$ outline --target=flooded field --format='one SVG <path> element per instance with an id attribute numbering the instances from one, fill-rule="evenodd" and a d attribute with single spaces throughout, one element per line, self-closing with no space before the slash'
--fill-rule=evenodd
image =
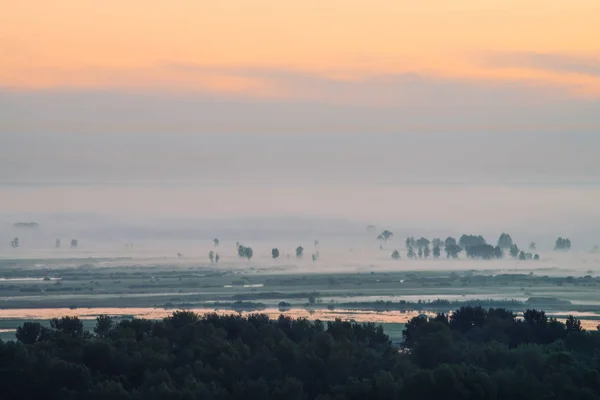
<path id="1" fill-rule="evenodd" d="M 432 259 L 392 260 L 388 253 L 398 245 L 389 242 L 382 250 L 377 243 L 353 242 L 352 247 L 330 244 L 306 247 L 307 254 L 319 252 L 319 260 L 312 261 L 308 254 L 301 258 L 288 256 L 287 251 L 277 260 L 270 258 L 270 244 L 257 242 L 252 260 L 240 259 L 233 250 L 235 243 L 222 242 L 218 249 L 222 259 L 216 265 L 198 253 L 214 251 L 214 244 L 206 241 L 182 256 L 140 256 L 143 250 L 95 251 L 87 253 L 77 249 L 67 258 L 68 251 L 22 252 L 22 257 L 0 259 L 0 338 L 11 338 L 17 326 L 28 320 L 48 320 L 55 317 L 76 316 L 86 320 L 86 327 L 91 329 L 95 318 L 100 314 L 141 318 L 163 318 L 179 308 L 202 314 L 212 312 L 231 314 L 265 313 L 274 319 L 282 313 L 294 317 L 325 320 L 340 319 L 381 323 L 398 336 L 404 323 L 415 315 L 448 312 L 463 305 L 479 304 L 485 307 L 506 307 L 518 313 L 528 308 L 543 309 L 560 320 L 575 314 L 587 329 L 597 329 L 600 306 L 600 256 L 596 254 L 541 252 L 541 261 L 506 259 L 490 261 Z M 281 243 L 280 248 L 293 248 L 292 243 Z M 52 253 L 51 257 L 39 258 L 44 253 Z M 181 243 L 183 249 L 190 244 Z"/>

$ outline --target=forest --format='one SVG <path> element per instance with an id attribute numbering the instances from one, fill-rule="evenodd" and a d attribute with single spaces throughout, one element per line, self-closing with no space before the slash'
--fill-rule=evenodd
<path id="1" fill-rule="evenodd" d="M 16 342 L 0 342 L 0 391 L 3 399 L 276 399 L 294 400 L 305 399 L 331 400 L 374 399 L 600 399 L 600 333 L 582 330 L 579 319 L 570 316 L 564 323 L 547 316 L 544 311 L 526 310 L 520 318 L 509 310 L 468 306 L 431 318 L 416 316 L 405 326 L 403 347 L 393 346 L 380 326 L 338 320 L 325 323 L 281 316 L 273 321 L 260 313 L 245 318 L 238 316 L 199 315 L 181 311 L 161 320 L 127 319 L 117 321 L 107 316 L 99 316 L 92 332 L 85 331 L 81 320 L 71 317 L 52 319 L 49 328 L 35 322 L 26 322 L 18 329 Z"/>

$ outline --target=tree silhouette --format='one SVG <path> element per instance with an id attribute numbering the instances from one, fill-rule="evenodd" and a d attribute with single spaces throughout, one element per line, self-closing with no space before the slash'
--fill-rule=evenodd
<path id="1" fill-rule="evenodd" d="M 436 244 L 433 248 L 433 257 L 437 259 L 438 258 L 439 258 L 441 254 L 441 250 L 440 246 Z"/>
<path id="2" fill-rule="evenodd" d="M 104 338 L 108 337 L 110 331 L 114 328 L 115 322 L 112 318 L 106 315 L 101 315 L 96 318 L 96 325 L 94 329 L 94 333 L 99 337 Z"/>
<path id="3" fill-rule="evenodd" d="M 513 244 L 513 241 L 510 235 L 506 233 L 502 233 L 499 238 L 498 241 L 498 246 L 502 249 L 510 249 Z"/>
<path id="4" fill-rule="evenodd" d="M 421 237 L 416 241 L 416 245 L 419 249 L 423 249 L 428 246 L 429 246 L 430 242 L 429 240 L 423 237 Z"/>
<path id="5" fill-rule="evenodd" d="M 559 237 L 556 241 L 554 249 L 558 251 L 566 251 L 570 250 L 571 246 L 571 242 L 570 239 Z"/>
<path id="6" fill-rule="evenodd" d="M 439 238 L 434 238 L 431 243 L 433 247 L 438 246 L 441 248 L 442 247 L 445 245 L 443 240 L 442 240 Z"/>
<path id="7" fill-rule="evenodd" d="M 398 250 L 393 250 L 395 251 L 391 254 L 391 258 L 396 260 L 400 259 L 400 252 L 399 254 Z"/>
<path id="8" fill-rule="evenodd" d="M 25 344 L 31 345 L 38 341 L 43 330 L 44 329 L 40 323 L 36 322 L 25 322 L 22 326 L 18 327 L 16 331 L 16 336 L 17 340 Z"/>
<path id="9" fill-rule="evenodd" d="M 500 246 L 496 246 L 494 249 L 494 257 L 498 259 L 500 259 L 504 257 L 504 253 L 501 247 Z"/>
<path id="10" fill-rule="evenodd" d="M 509 252 L 511 257 L 516 258 L 518 257 L 519 253 L 519 249 L 517 245 L 515 244 L 514 243 L 511 247 Z"/>
<path id="11" fill-rule="evenodd" d="M 393 233 L 392 232 L 388 230 L 384 230 L 378 237 L 379 240 L 384 240 L 382 241 L 386 242 L 393 237 Z"/>
<path id="12" fill-rule="evenodd" d="M 272 258 L 275 259 L 279 258 L 280 254 L 279 250 L 277 248 L 273 248 L 271 254 L 272 254 Z"/>
<path id="13" fill-rule="evenodd" d="M 461 247 L 454 243 L 451 242 L 445 246 L 445 250 L 447 258 L 457 259 L 462 249 Z"/>
<path id="14" fill-rule="evenodd" d="M 454 245 L 458 245 L 457 240 L 455 238 L 451 237 L 447 237 L 444 242 L 444 246 Z"/>
<path id="15" fill-rule="evenodd" d="M 576 318 L 571 315 L 570 314 L 565 322 L 567 332 L 579 332 L 583 331 L 582 325 L 580 320 Z"/>
<path id="16" fill-rule="evenodd" d="M 472 246 L 484 245 L 487 244 L 484 238 L 480 235 L 477 236 L 473 235 L 468 235 L 464 234 L 460 237 L 459 241 L 459 245 L 465 250 Z"/>

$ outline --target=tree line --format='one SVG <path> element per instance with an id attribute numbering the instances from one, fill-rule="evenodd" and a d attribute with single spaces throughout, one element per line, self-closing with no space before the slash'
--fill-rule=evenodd
<path id="1" fill-rule="evenodd" d="M 536 242 L 530 242 L 528 246 L 528 251 L 521 249 L 518 245 L 514 243 L 510 235 L 506 233 L 502 233 L 499 238 L 496 245 L 489 244 L 481 235 L 475 235 L 463 234 L 458 240 L 453 237 L 448 237 L 444 240 L 437 238 L 430 240 L 424 237 L 417 239 L 411 236 L 406 238 L 405 243 L 406 257 L 410 259 L 428 259 L 430 256 L 436 259 L 441 257 L 443 251 L 448 259 L 458 259 L 460 254 L 464 252 L 468 258 L 489 260 L 494 259 L 500 259 L 505 257 L 505 251 L 510 257 L 521 260 L 540 260 L 539 254 L 534 253 L 537 247 Z M 555 246 L 555 250 L 566 250 L 570 249 L 571 243 L 569 239 L 558 238 Z M 376 238 L 386 242 L 391 239 L 394 235 L 391 231 L 386 230 Z M 396 259 L 401 259 L 400 250 L 396 249 L 391 254 L 391 258 Z M 379 247 L 383 250 L 383 245 Z"/>
<path id="2" fill-rule="evenodd" d="M 52 320 L 49 327 L 29 321 L 17 329 L 17 342 L 0 342 L 0 391 L 3 399 L 164 399 L 351 400 L 374 399 L 498 399 L 600 399 L 600 333 L 583 331 L 579 319 L 570 316 L 564 324 L 537 310 L 526 310 L 521 319 L 506 309 L 485 309 L 481 307 L 462 307 L 449 316 L 442 313 L 433 318 L 415 317 L 405 325 L 402 351 L 392 344 L 380 325 L 340 321 L 322 322 L 280 316 L 276 321 L 258 313 L 245 318 L 238 316 L 198 315 L 188 312 L 177 312 L 162 320 L 128 319 L 117 321 L 107 316 L 98 317 L 93 332 L 86 332 L 80 319 L 68 317 Z"/>

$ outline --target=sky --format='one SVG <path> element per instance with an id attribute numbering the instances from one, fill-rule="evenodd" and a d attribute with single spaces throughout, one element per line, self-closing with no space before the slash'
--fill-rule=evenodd
<path id="1" fill-rule="evenodd" d="M 150 214 L 171 202 L 182 215 L 202 203 L 205 214 L 254 215 L 275 210 L 283 214 L 312 214 L 384 220 L 393 213 L 399 221 L 412 218 L 417 225 L 442 198 L 451 199 L 456 215 L 439 208 L 437 220 L 445 214 L 451 224 L 460 225 L 464 213 L 478 210 L 477 219 L 490 214 L 478 205 L 474 189 L 449 189 L 446 185 L 484 185 L 486 204 L 498 210 L 494 224 L 511 216 L 513 225 L 532 218 L 570 220 L 600 217 L 596 204 L 600 199 L 600 3 L 596 0 L 464 0 L 442 1 L 367 0 L 294 1 L 261 0 L 213 1 L 183 0 L 55 0 L 0 0 L 0 180 L 1 212 L 120 210 L 127 213 L 142 210 Z M 197 189 L 185 201 L 148 188 L 134 194 L 123 188 L 96 204 L 91 199 L 107 192 L 100 188 L 30 192 L 17 184 L 46 182 L 65 184 L 93 182 L 185 182 L 232 185 L 204 195 Z M 158 200 L 147 206 L 138 203 L 150 193 Z M 388 185 L 417 185 L 400 191 Z M 518 185 L 507 192 L 500 185 Z M 514 215 L 518 203 L 526 204 Z"/>
<path id="2" fill-rule="evenodd" d="M 303 126 L 287 128 L 303 132 L 318 131 L 372 130 L 385 132 L 497 129 L 528 130 L 598 131 L 598 118 L 595 114 L 600 100 L 600 4 L 595 0 L 575 0 L 568 2 L 536 0 L 462 0 L 448 1 L 348 0 L 285 2 L 274 0 L 227 0 L 216 2 L 189 0 L 139 0 L 94 2 L 77 0 L 3 1 L 0 17 L 0 43 L 1 133 L 13 133 L 46 130 L 81 132 L 144 132 L 159 119 L 156 130 L 201 133 L 281 130 L 299 120 L 308 120 Z M 283 124 L 242 116 L 238 124 L 230 118 L 243 106 L 271 108 Z M 127 96 L 151 97 L 129 113 L 133 99 Z M 202 114 L 202 105 L 209 102 L 211 115 L 206 118 L 188 114 Z M 338 123 L 340 110 L 350 112 L 345 125 Z M 372 121 L 367 115 L 374 111 L 379 116 Z M 406 124 L 396 114 L 409 115 Z M 124 107 L 110 107 L 115 103 L 130 103 Z M 156 114 L 146 122 L 145 113 Z"/>

